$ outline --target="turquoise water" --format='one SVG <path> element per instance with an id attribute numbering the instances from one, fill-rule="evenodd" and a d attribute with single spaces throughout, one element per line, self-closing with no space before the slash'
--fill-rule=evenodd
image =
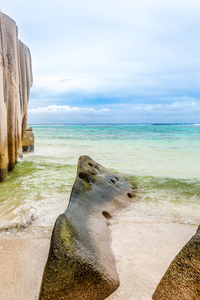
<path id="1" fill-rule="evenodd" d="M 177 125 L 127 124 L 104 125 L 64 125 L 60 126 L 38 125 L 32 125 L 35 135 L 35 151 L 31 154 L 26 154 L 20 159 L 16 167 L 4 182 L 0 184 L 0 199 L 1 211 L 0 220 L 1 228 L 7 232 L 24 230 L 47 231 L 52 227 L 56 217 L 66 209 L 70 193 L 76 174 L 76 167 L 79 156 L 88 155 L 102 165 L 117 173 L 121 173 L 135 184 L 137 188 L 136 196 L 129 211 L 129 217 L 134 221 L 150 221 L 155 218 L 160 220 L 194 224 L 199 224 L 200 200 L 200 125 Z"/>

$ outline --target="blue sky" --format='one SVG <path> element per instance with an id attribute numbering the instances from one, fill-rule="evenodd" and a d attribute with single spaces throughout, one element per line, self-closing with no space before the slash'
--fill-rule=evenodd
<path id="1" fill-rule="evenodd" d="M 161 0 L 106 0 L 97 1 L 87 0 L 37 0 L 30 2 L 23 0 L 1 0 L 1 11 L 7 14 L 15 20 L 19 28 L 19 37 L 30 48 L 32 55 L 34 82 L 30 97 L 28 119 L 29 123 L 50 123 L 139 122 L 189 122 L 200 123 L 200 0 L 186 0 Z"/>

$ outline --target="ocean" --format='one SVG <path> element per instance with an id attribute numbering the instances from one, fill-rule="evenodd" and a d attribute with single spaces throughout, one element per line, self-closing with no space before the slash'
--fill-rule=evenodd
<path id="1" fill-rule="evenodd" d="M 82 155 L 87 155 L 115 173 L 122 175 L 134 184 L 137 189 L 129 209 L 123 212 L 119 217 L 128 222 L 150 222 L 154 220 L 165 222 L 174 222 L 198 225 L 200 221 L 200 124 L 101 124 L 85 125 L 32 125 L 35 136 L 35 153 L 24 154 L 23 158 L 20 158 L 14 170 L 10 172 L 6 180 L 0 183 L 0 226 L 1 234 L 19 234 L 32 232 L 39 235 L 49 235 L 56 218 L 61 213 L 66 209 L 69 199 L 71 190 L 75 179 L 78 159 Z"/>

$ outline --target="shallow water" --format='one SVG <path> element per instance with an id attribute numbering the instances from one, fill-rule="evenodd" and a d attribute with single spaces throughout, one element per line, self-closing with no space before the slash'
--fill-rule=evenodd
<path id="1" fill-rule="evenodd" d="M 137 188 L 137 192 L 130 209 L 121 216 L 128 221 L 150 221 L 155 218 L 169 221 L 194 224 L 199 225 L 200 199 L 200 126 L 190 125 L 172 125 L 129 124 L 107 125 L 92 125 L 32 126 L 35 134 L 35 152 L 31 154 L 25 154 L 4 182 L 0 184 L 0 204 L 1 210 L 0 221 L 2 232 L 8 234 L 13 231 L 19 234 L 23 230 L 29 230 L 39 232 L 49 232 L 57 216 L 66 209 L 73 183 L 75 178 L 78 158 L 82 155 L 88 155 L 102 165 L 117 173 L 121 173 L 134 183 Z"/>

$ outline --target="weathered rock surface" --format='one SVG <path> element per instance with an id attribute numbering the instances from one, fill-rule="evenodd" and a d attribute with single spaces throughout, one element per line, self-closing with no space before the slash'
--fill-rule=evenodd
<path id="1" fill-rule="evenodd" d="M 158 300 L 196 300 L 200 299 L 200 225 L 196 233 L 190 240 L 182 249 L 175 258 L 170 265 L 157 287 L 151 299 Z"/>
<path id="2" fill-rule="evenodd" d="M 109 219 L 118 214 L 123 209 L 129 205 L 134 192 L 134 187 L 123 179 L 118 177 L 97 163 L 87 156 L 82 156 L 79 159 L 76 179 L 72 191 L 69 204 L 67 210 L 62 214 L 57 219 L 53 230 L 49 255 L 44 271 L 42 284 L 39 299 L 69 299 L 85 299 L 98 300 L 107 298 L 119 285 L 119 280 L 116 268 L 115 259 L 111 247 L 111 239 L 109 227 Z"/>
<path id="3" fill-rule="evenodd" d="M 27 130 L 22 142 L 22 146 L 23 152 L 30 152 L 34 151 L 34 134 L 32 130 L 32 127 L 29 127 Z"/>
<path id="4" fill-rule="evenodd" d="M 0 180 L 5 178 L 8 170 L 10 170 L 14 167 L 18 157 L 22 152 L 22 140 L 26 132 L 27 124 L 27 111 L 29 94 L 32 83 L 32 79 L 31 58 L 29 49 L 18 38 L 18 29 L 15 22 L 8 16 L 0 12 Z"/>

